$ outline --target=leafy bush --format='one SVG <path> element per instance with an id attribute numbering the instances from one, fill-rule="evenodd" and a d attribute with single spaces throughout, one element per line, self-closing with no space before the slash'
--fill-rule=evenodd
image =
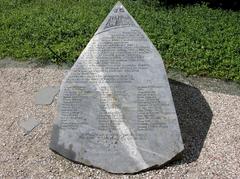
<path id="1" fill-rule="evenodd" d="M 177 5 L 175 8 L 167 9 L 153 1 L 151 5 L 144 0 L 138 0 L 134 1 L 126 0 L 122 2 L 148 35 L 162 55 L 167 68 L 177 69 L 182 71 L 189 75 L 201 75 L 226 79 L 231 80 L 240 81 L 240 12 L 226 11 L 218 9 L 211 9 L 204 5 L 195 5 L 183 7 Z M 67 62 L 72 65 L 76 59 L 87 44 L 99 26 L 116 2 L 112 0 L 107 1 L 101 0 L 64 0 L 60 1 L 54 0 L 1 0 L 0 13 L 0 58 L 11 57 L 21 60 L 32 58 L 36 58 L 46 62 L 51 61 L 57 63 Z"/>

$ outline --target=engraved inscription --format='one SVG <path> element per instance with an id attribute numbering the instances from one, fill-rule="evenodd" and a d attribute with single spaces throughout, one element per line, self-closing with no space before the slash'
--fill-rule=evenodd
<path id="1" fill-rule="evenodd" d="M 104 29 L 113 28 L 111 27 L 126 26 L 135 26 L 135 25 L 132 19 L 131 18 L 131 17 L 123 15 L 116 15 L 114 16 L 110 16 L 110 17 L 105 27 L 104 28 Z"/>

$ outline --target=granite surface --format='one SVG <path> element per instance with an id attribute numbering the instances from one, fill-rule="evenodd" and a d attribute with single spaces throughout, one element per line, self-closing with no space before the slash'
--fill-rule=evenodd
<path id="1" fill-rule="evenodd" d="M 32 130 L 40 124 L 40 122 L 35 119 L 31 118 L 24 121 L 22 121 L 21 120 L 20 125 L 24 131 L 25 136 L 26 135 L 29 134 Z"/>
<path id="2" fill-rule="evenodd" d="M 40 105 L 50 105 L 53 101 L 55 96 L 58 94 L 59 90 L 59 86 L 48 86 L 46 87 L 45 87 L 41 89 L 36 93 L 35 100 L 35 104 Z"/>
<path id="3" fill-rule="evenodd" d="M 50 144 L 50 148 L 61 155 L 73 161 L 100 168 L 112 173 L 135 173 L 156 166 L 161 166 L 172 159 L 183 150 L 183 143 L 171 92 L 164 65 L 160 55 L 149 39 L 137 23 L 119 1 L 114 7 L 97 31 L 74 65 L 66 76 L 62 83 L 58 100 L 58 116 L 53 125 L 52 136 Z"/>

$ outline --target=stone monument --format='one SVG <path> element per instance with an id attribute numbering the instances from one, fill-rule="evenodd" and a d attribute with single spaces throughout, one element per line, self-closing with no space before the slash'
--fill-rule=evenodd
<path id="1" fill-rule="evenodd" d="M 111 11 L 81 54 L 72 68 L 62 83 L 58 100 L 58 116 L 56 121 L 54 121 L 50 148 L 61 155 L 73 161 L 103 169 L 112 173 L 135 173 L 156 166 L 160 166 L 172 159 L 183 150 L 183 145 L 177 117 L 164 65 L 160 55 L 149 39 L 137 23 L 120 2 L 118 2 Z"/>

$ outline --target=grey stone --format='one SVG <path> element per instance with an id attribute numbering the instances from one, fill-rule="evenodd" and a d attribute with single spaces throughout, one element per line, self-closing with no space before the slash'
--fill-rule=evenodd
<path id="1" fill-rule="evenodd" d="M 23 128 L 24 132 L 25 135 L 29 134 L 32 130 L 40 124 L 40 122 L 34 119 L 30 118 L 30 119 L 20 122 L 20 126 Z"/>
<path id="2" fill-rule="evenodd" d="M 50 105 L 53 101 L 55 96 L 58 94 L 59 90 L 59 86 L 47 86 L 49 87 L 45 87 L 41 89 L 36 93 L 35 100 L 35 104 L 40 105 Z"/>
<path id="3" fill-rule="evenodd" d="M 149 39 L 137 23 L 127 11 L 119 1 L 99 28 L 70 71 L 63 81 L 60 90 L 58 101 L 58 119 L 54 121 L 50 148 L 61 155 L 73 161 L 100 168 L 112 173 L 135 173 L 156 166 L 161 166 L 172 159 L 183 150 L 183 145 L 177 117 L 164 65 L 160 55 Z"/>

